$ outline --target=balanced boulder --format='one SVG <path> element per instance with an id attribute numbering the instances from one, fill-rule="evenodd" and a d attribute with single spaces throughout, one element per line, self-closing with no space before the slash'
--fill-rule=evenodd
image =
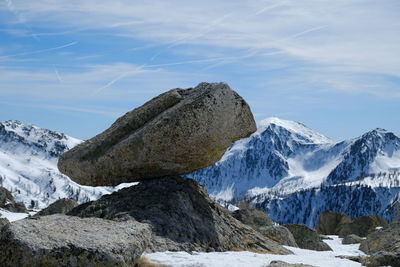
<path id="1" fill-rule="evenodd" d="M 121 117 L 108 129 L 102 133 L 80 144 L 62 155 L 58 163 L 59 170 L 78 183 L 93 186 L 104 185 L 116 185 L 123 182 L 130 182 L 173 175 L 184 175 L 211 165 L 218 161 L 234 141 L 248 136 L 255 132 L 256 127 L 252 113 L 247 103 L 225 83 L 202 83 L 194 88 L 184 89 L 174 89 L 162 94 Z"/>
<path id="2" fill-rule="evenodd" d="M 293 235 L 297 244 L 300 248 L 319 251 L 325 251 L 332 250 L 329 246 L 329 245 L 322 241 L 320 237 L 316 231 L 307 227 L 307 226 L 299 224 L 286 224 L 285 227 L 289 229 L 289 230 Z"/>
<path id="3" fill-rule="evenodd" d="M 283 254 L 288 254 L 290 251 L 232 217 L 231 213 L 211 200 L 203 186 L 192 180 L 179 177 L 164 177 L 159 179 L 145 180 L 134 186 L 122 189 L 109 195 L 105 195 L 97 201 L 85 203 L 73 209 L 69 214 L 82 217 L 99 217 L 112 220 L 125 220 L 132 218 L 140 222 L 151 224 L 153 234 L 149 246 L 148 251 L 208 251 L 249 250 L 253 250 Z"/>
<path id="4" fill-rule="evenodd" d="M 74 267 L 83 266 L 134 266 L 136 261 L 145 250 L 150 238 L 150 231 L 149 226 L 131 220 L 123 222 L 117 222 L 95 218 L 88 218 L 82 219 L 77 217 L 61 215 L 52 215 L 31 219 L 26 219 L 14 222 L 3 227 L 0 232 L 0 266 L 6 267 L 19 266 L 23 267 L 56 266 Z"/>

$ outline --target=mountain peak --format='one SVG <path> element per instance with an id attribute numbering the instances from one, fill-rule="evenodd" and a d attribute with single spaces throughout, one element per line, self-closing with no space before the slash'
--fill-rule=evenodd
<path id="1" fill-rule="evenodd" d="M 274 117 L 270 117 L 260 121 L 258 124 L 258 128 L 257 132 L 262 133 L 270 127 L 275 126 L 286 129 L 288 131 L 294 134 L 302 136 L 306 138 L 311 142 L 317 144 L 332 143 L 334 142 L 330 139 L 315 131 L 314 131 L 303 124 L 295 121 L 285 120 Z"/>

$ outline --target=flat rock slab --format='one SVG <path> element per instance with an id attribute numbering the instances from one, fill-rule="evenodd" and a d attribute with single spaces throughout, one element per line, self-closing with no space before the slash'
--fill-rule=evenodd
<path id="1" fill-rule="evenodd" d="M 69 214 L 84 217 L 100 217 L 115 220 L 122 220 L 133 218 L 137 221 L 150 224 L 152 228 L 153 235 L 147 252 L 168 251 L 202 251 L 206 252 L 213 251 L 247 250 L 287 254 L 291 252 L 275 242 L 259 233 L 255 230 L 232 217 L 231 213 L 211 200 L 204 188 L 193 180 L 176 177 L 165 177 L 165 178 L 142 181 L 138 185 L 120 190 L 112 194 L 103 196 L 101 199 L 83 204 L 73 209 Z"/>
<path id="2" fill-rule="evenodd" d="M 174 89 L 162 94 L 119 118 L 109 129 L 79 145 L 62 155 L 58 164 L 60 171 L 79 184 L 95 186 L 104 185 L 115 185 L 125 182 L 130 182 L 172 175 L 180 175 L 187 174 L 211 165 L 218 161 L 235 140 L 250 136 L 256 129 L 256 125 L 250 109 L 247 103 L 225 83 L 201 83 L 196 88 L 182 89 Z"/>
<path id="3" fill-rule="evenodd" d="M 133 266 L 145 249 L 149 241 L 150 233 L 149 226 L 133 221 L 118 222 L 95 218 L 88 218 L 82 219 L 77 217 L 62 215 L 51 215 L 32 219 L 26 219 L 14 222 L 3 227 L 0 233 L 0 266 L 67 266 L 71 267 L 86 266 Z"/>

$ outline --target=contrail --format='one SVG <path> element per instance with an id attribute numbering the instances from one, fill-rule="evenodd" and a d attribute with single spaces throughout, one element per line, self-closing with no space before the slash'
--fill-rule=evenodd
<path id="1" fill-rule="evenodd" d="M 78 44 L 78 42 L 76 41 L 64 45 L 51 48 L 44 49 L 35 51 L 21 53 L 15 54 L 10 55 L 0 56 L 0 59 L 14 57 L 18 56 L 22 56 L 36 54 L 43 53 L 45 52 L 57 50 L 72 46 Z"/>
<path id="2" fill-rule="evenodd" d="M 61 84 L 62 80 L 57 69 L 55 65 L 53 65 L 54 69 L 54 71 L 59 82 L 60 82 Z"/>

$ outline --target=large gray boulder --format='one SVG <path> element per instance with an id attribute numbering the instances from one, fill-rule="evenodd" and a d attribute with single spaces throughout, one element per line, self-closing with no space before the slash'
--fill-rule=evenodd
<path id="1" fill-rule="evenodd" d="M 0 208 L 2 208 L 8 210 L 12 212 L 27 212 L 27 210 L 25 206 L 22 202 L 16 202 L 13 197 L 10 191 L 3 187 L 0 187 Z"/>
<path id="2" fill-rule="evenodd" d="M 116 185 L 123 182 L 130 182 L 173 175 L 184 175 L 211 165 L 218 161 L 235 140 L 250 136 L 257 129 L 250 109 L 245 101 L 225 83 L 201 83 L 196 88 L 182 89 L 174 89 L 162 94 L 119 118 L 109 129 L 63 154 L 60 159 L 58 165 L 60 171 L 79 184 L 95 186 L 100 185 Z"/>
<path id="3" fill-rule="evenodd" d="M 344 238 L 343 237 L 342 244 L 354 244 L 361 243 L 363 240 L 364 239 L 356 235 L 352 234 L 349 235 Z"/>
<path id="4" fill-rule="evenodd" d="M 315 230 L 311 229 L 304 225 L 298 224 L 286 224 L 285 227 L 289 229 L 289 230 L 293 235 L 297 244 L 300 248 L 319 251 L 326 251 L 333 250 L 324 242 L 323 242 L 318 234 Z"/>
<path id="5" fill-rule="evenodd" d="M 83 204 L 73 209 L 69 214 L 84 217 L 99 217 L 114 220 L 122 220 L 132 218 L 140 222 L 145 222 L 151 225 L 153 233 L 149 246 L 148 251 L 204 251 L 253 250 L 283 254 L 288 254 L 290 251 L 232 217 L 231 213 L 211 200 L 204 188 L 193 180 L 176 177 L 166 177 L 158 179 L 146 180 L 135 186 L 122 189 L 109 195 L 105 195 L 101 199 Z"/>
<path id="6" fill-rule="evenodd" d="M 339 213 L 333 212 L 329 210 L 324 211 L 319 217 L 316 227 L 316 231 L 321 234 L 326 235 L 337 235 L 340 229 L 340 226 L 346 223 L 350 223 L 351 221 L 350 217 L 343 213 Z"/>
<path id="7" fill-rule="evenodd" d="M 257 230 L 261 227 L 270 226 L 274 225 L 272 221 L 264 211 L 253 208 L 248 208 L 244 209 L 241 209 L 237 210 L 232 213 L 233 217 L 245 224 L 248 225 Z"/>
<path id="8" fill-rule="evenodd" d="M 258 231 L 265 236 L 277 242 L 278 244 L 283 245 L 294 247 L 298 247 L 298 246 L 293 235 L 289 230 L 289 229 L 283 226 L 279 225 L 275 225 L 271 226 L 267 226 L 258 228 Z"/>
<path id="9" fill-rule="evenodd" d="M 339 225 L 339 228 L 338 233 L 339 237 L 343 238 L 351 234 L 353 234 L 357 235 L 361 237 L 365 237 L 369 234 L 375 231 L 377 227 L 382 227 L 387 226 L 387 222 L 380 217 L 381 216 L 373 215 L 369 215 L 367 216 L 361 216 L 356 218 L 350 222 Z"/>
<path id="10" fill-rule="evenodd" d="M 52 215 L 31 219 L 26 219 L 14 222 L 2 228 L 0 234 L 0 266 L 6 267 L 21 266 L 19 267 L 60 266 L 70 267 L 87 266 L 134 266 L 135 262 L 144 251 L 149 241 L 150 235 L 149 226 L 130 220 L 122 222 L 117 222 L 95 218 L 88 218 L 82 219 L 77 217 L 61 215 Z"/>
<path id="11" fill-rule="evenodd" d="M 38 212 L 35 216 L 43 216 L 55 214 L 65 214 L 67 213 L 77 206 L 78 206 L 78 202 L 73 199 L 64 198 L 56 201 L 51 204 L 47 207 Z"/>

